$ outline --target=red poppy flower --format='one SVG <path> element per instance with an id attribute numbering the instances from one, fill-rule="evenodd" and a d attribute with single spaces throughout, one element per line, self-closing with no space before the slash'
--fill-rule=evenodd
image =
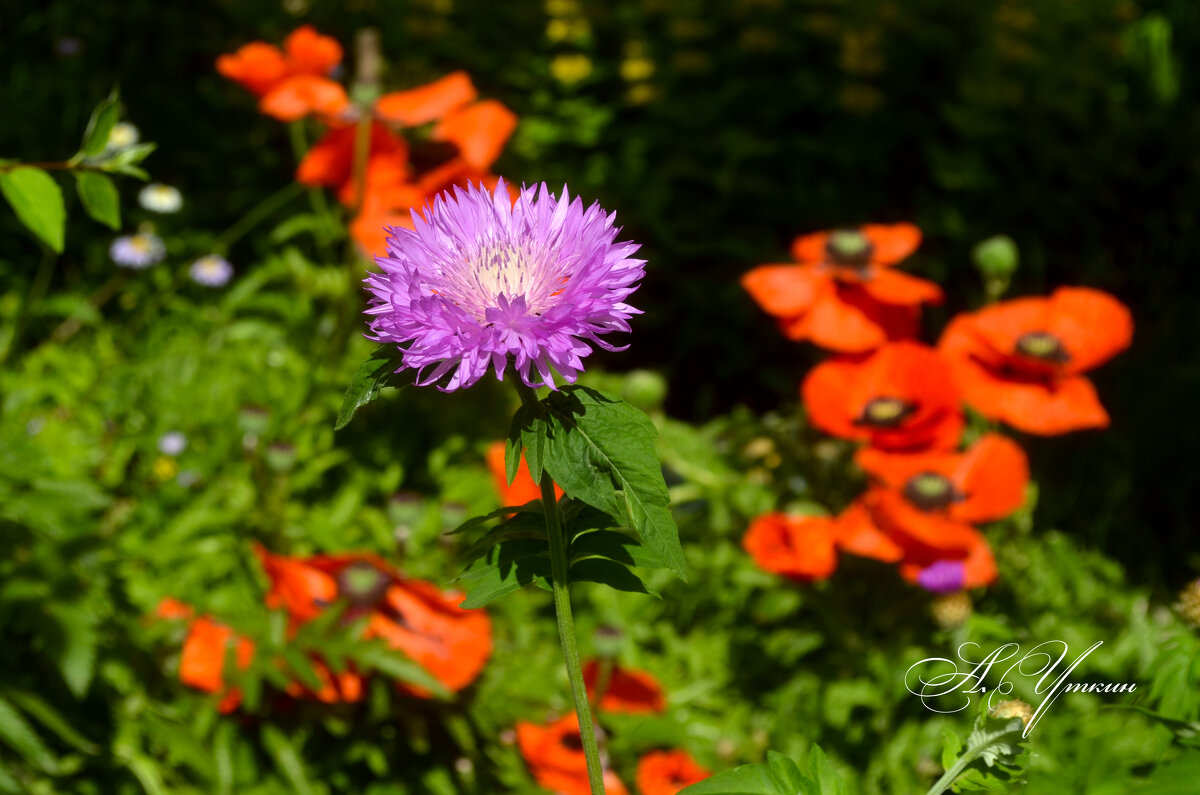
<path id="1" fill-rule="evenodd" d="M 1059 288 L 1048 298 L 1022 298 L 996 304 L 970 314 L 959 315 L 947 327 L 938 346 L 951 366 L 967 403 L 986 416 L 1032 434 L 1055 435 L 1086 428 L 1105 428 L 1110 422 L 1091 382 L 1080 374 L 1104 362 L 1130 345 L 1134 323 L 1127 308 L 1109 294 L 1088 288 Z"/>
<path id="2" fill-rule="evenodd" d="M 835 230 L 799 237 L 793 243 L 792 254 L 800 264 L 772 264 L 759 266 L 743 276 L 742 284 L 764 311 L 778 319 L 785 335 L 797 341 L 806 339 L 823 348 L 845 353 L 860 353 L 872 350 L 891 340 L 906 339 L 916 335 L 919 306 L 942 301 L 942 292 L 936 284 L 896 271 L 891 267 L 914 251 L 921 239 L 921 231 L 911 224 L 878 225 L 870 224 L 855 229 Z"/>
<path id="3" fill-rule="evenodd" d="M 649 752 L 639 760 L 636 773 L 636 783 L 641 795 L 675 795 L 685 787 L 711 777 L 711 773 L 696 762 L 688 753 L 678 750 Z"/>
<path id="4" fill-rule="evenodd" d="M 872 445 L 890 451 L 913 451 L 929 449 L 951 449 L 957 445 L 964 425 L 959 393 L 948 365 L 935 350 L 916 342 L 896 342 L 883 347 L 865 359 L 839 358 L 823 362 L 811 371 L 803 383 L 801 393 L 812 424 L 827 432 L 843 438 L 867 441 Z"/>
<path id="5" fill-rule="evenodd" d="M 260 98 L 260 111 L 285 121 L 292 121 L 311 114 L 335 116 L 350 104 L 344 88 L 325 76 L 342 61 L 342 48 L 335 39 L 321 35 L 311 26 L 306 25 L 294 31 L 285 40 L 283 50 L 263 42 L 251 42 L 233 53 L 220 56 L 217 61 L 218 72 L 242 85 Z"/>
<path id="6" fill-rule="evenodd" d="M 565 795 L 589 795 L 590 791 L 587 773 L 586 758 L 582 748 L 578 719 L 574 714 L 569 714 L 546 726 L 540 726 L 527 722 L 519 722 L 516 726 L 517 743 L 521 753 L 538 784 L 548 790 Z M 627 789 L 611 770 L 604 771 L 604 786 L 608 795 L 628 795 Z"/>
<path id="7" fill-rule="evenodd" d="M 431 138 L 436 141 L 445 141 L 455 145 L 463 162 L 469 167 L 478 171 L 487 171 L 499 156 L 517 125 L 517 116 L 501 103 L 495 100 L 484 100 L 448 114 L 437 124 L 431 134 Z"/>
<path id="8" fill-rule="evenodd" d="M 232 712 L 241 701 L 241 692 L 235 688 L 227 691 L 223 675 L 227 649 L 231 645 L 236 645 L 235 660 L 239 668 L 246 669 L 253 659 L 255 646 L 252 641 L 236 636 L 231 629 L 205 616 L 201 616 L 192 622 L 181 653 L 179 676 L 183 683 L 202 691 L 215 694 L 224 693 L 217 707 L 223 713 Z"/>
<path id="9" fill-rule="evenodd" d="M 346 617 L 369 614 L 366 637 L 382 637 L 391 647 L 411 657 L 450 690 L 461 690 L 475 680 L 491 653 L 491 623 L 485 611 L 459 609 L 460 595 L 441 591 L 432 583 L 404 578 L 378 556 L 359 553 L 313 556 L 305 559 L 275 556 L 260 550 L 259 554 L 272 585 L 266 599 L 269 606 L 286 608 L 296 623 L 310 620 L 339 598 L 350 602 Z M 428 696 L 427 690 L 402 685 L 403 690 L 417 696 Z"/>
<path id="10" fill-rule="evenodd" d="M 466 72 L 456 71 L 430 83 L 410 89 L 386 94 L 377 99 L 374 112 L 381 118 L 389 122 L 406 127 L 414 127 L 433 122 L 474 101 L 478 96 L 475 87 Z"/>
<path id="11" fill-rule="evenodd" d="M 589 699 L 601 710 L 608 712 L 634 714 L 649 714 L 664 711 L 666 703 L 661 687 L 651 674 L 643 671 L 624 669 L 613 664 L 590 661 L 584 666 L 583 675 Z M 598 698 L 596 691 L 598 686 L 603 689 Z"/>
<path id="12" fill-rule="evenodd" d="M 879 482 L 914 508 L 927 514 L 935 514 L 960 523 L 978 523 L 1004 518 L 1024 504 L 1029 478 L 1028 462 L 1025 452 L 1014 442 L 1001 434 L 988 433 L 963 452 L 931 452 L 907 455 L 891 455 L 869 448 L 859 450 L 856 462 Z"/>
<path id="13" fill-rule="evenodd" d="M 372 613 L 368 625 L 368 636 L 384 638 L 390 646 L 405 653 L 424 668 L 449 690 L 459 691 L 471 684 L 483 669 L 492 649 L 491 623 L 485 611 L 460 609 L 461 594 L 440 591 L 433 583 L 417 580 L 404 580 L 389 587 L 386 592 L 384 604 Z M 404 690 L 418 696 L 429 695 L 422 688 L 402 686 Z"/>
<path id="14" fill-rule="evenodd" d="M 309 149 L 297 168 L 296 179 L 304 185 L 330 187 L 340 190 L 351 181 L 354 166 L 356 125 L 345 124 L 331 127 L 323 137 Z M 375 168 L 390 168 L 393 175 L 398 168 L 401 173 L 407 173 L 408 144 L 403 139 L 379 122 L 372 122 L 368 152 L 368 163 Z M 346 195 L 339 195 L 348 203 Z"/>
<path id="15" fill-rule="evenodd" d="M 829 578 L 837 567 L 836 541 L 838 537 L 838 529 L 835 520 L 826 517 L 792 516 L 781 513 L 770 513 L 759 517 L 752 522 L 743 539 L 743 548 L 763 570 L 803 582 L 808 582 Z"/>
<path id="16" fill-rule="evenodd" d="M 901 575 L 911 581 L 926 585 L 921 576 L 930 568 L 928 589 L 941 591 L 984 586 L 996 580 L 997 571 L 986 540 L 976 528 L 946 515 L 944 510 L 917 507 L 901 493 L 884 487 L 873 487 L 841 515 L 841 526 L 845 534 L 884 534 L 901 552 Z"/>

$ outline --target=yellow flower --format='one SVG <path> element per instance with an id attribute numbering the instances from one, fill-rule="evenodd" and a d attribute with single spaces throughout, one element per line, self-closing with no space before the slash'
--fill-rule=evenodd
<path id="1" fill-rule="evenodd" d="M 580 81 L 591 75 L 593 64 L 589 57 L 580 53 L 564 53 L 554 57 L 550 64 L 551 75 L 558 81 L 565 84 L 572 84 Z"/>
<path id="2" fill-rule="evenodd" d="M 166 481 L 175 477 L 178 472 L 178 465 L 174 459 L 166 456 L 161 456 L 155 460 L 152 468 L 154 477 L 161 481 Z"/>

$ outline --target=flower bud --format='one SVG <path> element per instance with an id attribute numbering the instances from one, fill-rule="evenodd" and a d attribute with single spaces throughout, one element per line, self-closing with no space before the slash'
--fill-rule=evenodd
<path id="1" fill-rule="evenodd" d="M 972 602 L 969 595 L 964 591 L 955 591 L 955 592 L 938 595 L 931 602 L 930 611 L 935 622 L 940 628 L 948 630 L 963 626 L 969 619 L 972 613 Z"/>
<path id="2" fill-rule="evenodd" d="M 1023 724 L 1027 727 L 1033 715 L 1033 708 L 1027 703 L 1021 700 L 1015 699 L 999 702 L 989 712 L 989 717 L 1005 720 L 1017 717 L 1021 719 Z"/>

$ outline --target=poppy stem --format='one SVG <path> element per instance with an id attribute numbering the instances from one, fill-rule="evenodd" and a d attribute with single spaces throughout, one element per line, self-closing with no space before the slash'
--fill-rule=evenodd
<path id="1" fill-rule="evenodd" d="M 587 763 L 589 783 L 592 795 L 604 795 L 603 773 L 592 715 L 582 674 L 581 661 L 575 631 L 569 593 L 569 561 L 566 536 L 556 498 L 553 481 L 548 473 L 543 472 L 540 485 L 550 547 L 554 598 L 558 628 L 579 725 L 582 744 Z"/>

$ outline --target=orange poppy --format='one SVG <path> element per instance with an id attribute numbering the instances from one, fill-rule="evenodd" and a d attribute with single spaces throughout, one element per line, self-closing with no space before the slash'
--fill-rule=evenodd
<path id="1" fill-rule="evenodd" d="M 1028 460 L 1023 449 L 1010 439 L 999 434 L 987 433 L 964 452 L 930 452 L 907 455 L 893 455 L 869 448 L 860 449 L 856 457 L 857 463 L 879 482 L 917 509 L 927 513 L 935 513 L 957 522 L 974 523 L 991 521 L 1005 517 L 1023 505 L 1029 480 Z"/>
<path id="2" fill-rule="evenodd" d="M 483 610 L 465 610 L 457 606 L 462 596 L 453 592 L 443 592 L 430 582 L 406 579 L 377 555 L 359 553 L 319 555 L 301 559 L 276 556 L 262 550 L 258 552 L 272 585 L 267 597 L 268 606 L 286 608 L 295 622 L 309 621 L 339 598 L 351 602 L 346 617 L 368 614 L 366 637 L 382 637 L 391 647 L 408 655 L 450 690 L 461 690 L 476 679 L 491 653 L 491 623 Z M 424 689 L 401 685 L 403 690 L 417 696 L 429 696 Z M 344 694 L 346 682 L 337 683 Z"/>
<path id="3" fill-rule="evenodd" d="M 223 675 L 228 646 L 236 644 L 235 659 L 240 670 L 249 667 L 254 655 L 254 643 L 248 639 L 236 636 L 231 629 L 204 615 L 193 620 L 182 649 L 179 672 L 180 680 L 185 684 L 208 693 L 223 695 L 218 705 L 219 712 L 226 713 L 235 710 L 241 700 L 241 692 L 235 688 L 227 690 Z"/>
<path id="4" fill-rule="evenodd" d="M 457 110 L 445 116 L 433 129 L 430 137 L 436 141 L 444 141 L 454 144 L 462 161 L 470 168 L 482 172 L 488 170 L 499 156 L 518 124 L 516 115 L 499 101 L 488 99 Z"/>
<path id="5" fill-rule="evenodd" d="M 355 152 L 356 124 L 339 124 L 330 128 L 323 137 L 312 146 L 301 161 L 296 172 L 296 180 L 307 186 L 325 186 L 340 190 L 352 180 Z M 402 173 L 407 173 L 408 146 L 404 139 L 379 122 L 372 122 L 368 151 L 368 163 L 376 168 L 390 169 L 389 176 L 394 175 L 398 169 Z M 351 203 L 347 195 L 339 193 L 345 204 Z"/>
<path id="6" fill-rule="evenodd" d="M 986 540 L 976 528 L 947 516 L 942 510 L 920 508 L 908 501 L 902 493 L 878 486 L 870 489 L 841 515 L 842 531 L 848 535 L 883 533 L 901 552 L 900 573 L 908 580 L 938 591 L 987 586 L 997 578 L 997 570 Z"/>
<path id="7" fill-rule="evenodd" d="M 541 726 L 528 722 L 518 722 L 516 726 L 517 744 L 537 783 L 545 789 L 564 795 L 589 795 L 590 791 L 587 772 L 586 758 L 582 747 L 578 719 L 574 714 L 569 714 L 546 726 Z M 628 795 L 628 790 L 612 771 L 606 770 L 604 774 L 604 786 L 608 795 Z"/>
<path id="8" fill-rule="evenodd" d="M 154 614 L 157 618 L 169 620 L 183 620 L 190 619 L 194 613 L 193 609 L 188 605 L 177 600 L 172 597 L 167 597 L 162 599 L 156 608 Z"/>
<path id="9" fill-rule="evenodd" d="M 385 94 L 378 99 L 374 107 L 377 116 L 388 122 L 407 127 L 414 127 L 433 122 L 476 100 L 477 92 L 468 74 L 462 71 L 456 71 L 430 83 L 410 89 Z"/>
<path id="10" fill-rule="evenodd" d="M 942 291 L 936 284 L 895 270 L 891 267 L 913 252 L 922 238 L 918 228 L 909 223 L 889 225 L 869 224 L 853 229 L 833 230 L 799 237 L 793 243 L 792 254 L 799 264 L 766 264 L 743 275 L 742 284 L 764 311 L 778 319 L 783 333 L 792 340 L 808 340 L 821 347 L 844 353 L 864 353 L 888 342 L 915 336 L 920 305 L 942 301 Z"/>
<path id="11" fill-rule="evenodd" d="M 490 619 L 484 610 L 466 610 L 457 605 L 463 599 L 461 594 L 440 591 L 433 583 L 417 580 L 403 580 L 387 588 L 383 605 L 371 613 L 367 632 L 369 637 L 382 637 L 392 648 L 402 651 L 423 667 L 446 688 L 452 691 L 462 690 L 478 677 L 490 655 L 492 648 L 492 633 Z M 401 689 L 420 697 L 428 696 L 427 691 L 415 686 L 402 685 Z"/>
<path id="12" fill-rule="evenodd" d="M 660 685 L 649 672 L 625 669 L 608 662 L 603 663 L 593 660 L 584 665 L 583 675 L 589 699 L 601 710 L 608 712 L 634 714 L 647 714 L 661 712 L 666 708 L 666 702 Z M 601 694 L 597 697 L 596 691 L 598 687 L 602 688 Z"/>
<path id="13" fill-rule="evenodd" d="M 636 772 L 636 783 L 641 795 L 674 795 L 684 788 L 710 777 L 711 773 L 696 762 L 688 753 L 678 750 L 649 752 L 639 760 Z"/>
<path id="14" fill-rule="evenodd" d="M 829 578 L 837 567 L 836 543 L 839 533 L 837 524 L 831 517 L 793 516 L 781 513 L 768 513 L 753 520 L 743 539 L 743 548 L 763 570 L 803 582 L 808 582 Z"/>
<path id="15" fill-rule="evenodd" d="M 873 446 L 895 452 L 953 448 L 958 444 L 964 425 L 959 393 L 949 367 L 936 350 L 915 342 L 902 341 L 886 345 L 865 358 L 836 358 L 823 362 L 811 371 L 802 384 L 801 393 L 811 422 L 820 429 L 839 437 L 867 441 Z"/>
<path id="16" fill-rule="evenodd" d="M 1110 422 L 1091 382 L 1081 374 L 1104 362 L 1130 345 L 1134 325 L 1129 310 L 1111 295 L 1094 289 L 1063 287 L 1047 298 L 1022 298 L 995 304 L 973 313 L 958 315 L 945 329 L 939 345 L 968 404 L 986 416 L 1032 434 L 1055 435 L 1081 429 L 1106 427 Z"/>
<path id="17" fill-rule="evenodd" d="M 220 74 L 239 83 L 260 98 L 260 111 L 284 121 L 293 121 L 311 114 L 333 116 L 342 112 L 350 103 L 343 86 L 325 77 L 340 63 L 343 53 L 341 46 L 335 39 L 321 35 L 309 24 L 292 32 L 285 40 L 283 50 L 263 42 L 253 42 L 243 46 L 233 53 L 219 56 L 216 65 Z"/>

